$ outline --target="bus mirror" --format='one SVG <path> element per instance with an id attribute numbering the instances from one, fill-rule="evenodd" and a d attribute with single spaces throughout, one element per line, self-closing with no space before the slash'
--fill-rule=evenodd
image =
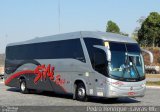
<path id="1" fill-rule="evenodd" d="M 141 51 L 148 54 L 150 59 L 150 63 L 152 64 L 154 59 L 153 53 L 151 51 L 144 49 L 141 48 Z"/>

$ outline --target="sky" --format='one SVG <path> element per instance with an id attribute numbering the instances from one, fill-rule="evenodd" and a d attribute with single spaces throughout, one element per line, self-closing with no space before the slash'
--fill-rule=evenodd
<path id="1" fill-rule="evenodd" d="M 123 32 L 127 33 L 131 35 L 135 28 L 139 25 L 137 21 L 139 18 L 148 16 L 150 12 L 160 12 L 160 0 L 0 0 L 0 53 L 4 53 L 6 45 L 10 43 L 28 40 L 36 37 L 40 37 L 57 34 L 78 31 L 105 31 L 106 27 L 107 21 L 111 20 L 117 23 L 121 30 Z M 60 4 L 60 18 L 59 15 L 59 2 Z M 60 21 L 60 32 L 59 29 L 59 19 Z"/>

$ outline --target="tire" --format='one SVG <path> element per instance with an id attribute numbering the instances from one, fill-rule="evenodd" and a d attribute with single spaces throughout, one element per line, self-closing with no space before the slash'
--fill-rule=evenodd
<path id="1" fill-rule="evenodd" d="M 81 101 L 87 101 L 88 99 L 87 98 L 85 85 L 83 83 L 79 83 L 74 87 L 76 87 L 75 96 L 76 100 Z"/>
<path id="2" fill-rule="evenodd" d="M 29 91 L 26 85 L 26 83 L 25 79 L 21 79 L 20 82 L 20 92 L 24 94 L 30 93 L 29 92 Z"/>

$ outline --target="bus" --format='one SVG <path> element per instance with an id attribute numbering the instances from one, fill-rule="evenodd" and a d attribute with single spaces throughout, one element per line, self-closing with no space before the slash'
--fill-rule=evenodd
<path id="1" fill-rule="evenodd" d="M 146 88 L 145 83 L 146 83 L 143 57 L 142 58 L 141 50 L 136 41 L 128 37 L 117 34 L 97 31 L 80 31 L 78 32 L 74 32 L 43 37 L 38 37 L 27 41 L 9 44 L 6 48 L 5 71 L 5 85 L 12 87 L 18 87 L 21 93 L 27 94 L 32 90 L 51 91 L 56 93 L 65 94 L 69 94 L 73 95 L 73 99 L 81 101 L 86 101 L 89 96 L 116 99 L 120 97 L 143 97 L 145 93 Z"/>

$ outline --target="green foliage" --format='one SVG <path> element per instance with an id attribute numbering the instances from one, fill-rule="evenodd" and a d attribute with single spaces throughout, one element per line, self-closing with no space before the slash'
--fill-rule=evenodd
<path id="1" fill-rule="evenodd" d="M 159 46 L 160 48 L 160 14 L 156 12 L 152 12 L 143 22 L 141 27 L 138 32 L 138 41 L 141 46 L 146 47 L 146 46 L 150 47 L 153 46 L 151 47 Z"/>
<path id="2" fill-rule="evenodd" d="M 106 29 L 106 32 L 118 33 L 119 34 L 120 33 L 120 29 L 117 24 L 111 21 L 108 21 Z"/>
<path id="3" fill-rule="evenodd" d="M 160 86 L 160 81 L 147 81 L 146 84 L 150 86 Z"/>
<path id="4" fill-rule="evenodd" d="M 110 20 L 110 21 L 107 22 L 106 31 L 106 32 L 110 32 L 115 33 L 126 36 L 129 36 L 129 34 L 122 32 L 120 32 L 120 29 L 118 25 L 114 22 Z"/>

